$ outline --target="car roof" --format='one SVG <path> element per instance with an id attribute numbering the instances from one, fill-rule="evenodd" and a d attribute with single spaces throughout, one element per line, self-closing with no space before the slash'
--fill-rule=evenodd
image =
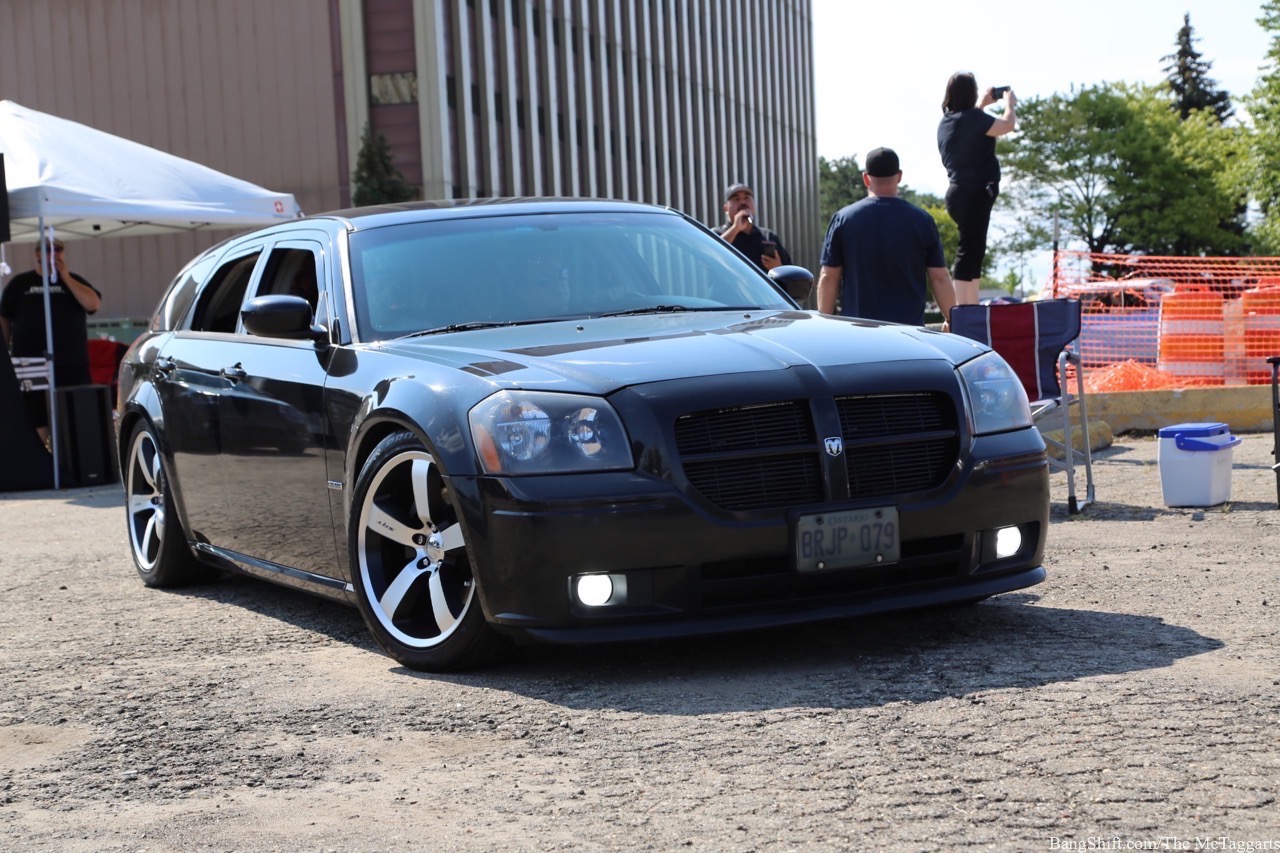
<path id="1" fill-rule="evenodd" d="M 489 198 L 422 201 L 335 210 L 306 217 L 294 222 L 305 222 L 309 220 L 339 220 L 352 230 L 385 226 L 407 222 L 545 213 L 638 212 L 680 215 L 675 209 L 637 202 L 584 198 L 530 198 Z"/>
<path id="2" fill-rule="evenodd" d="M 264 238 L 285 236 L 311 225 L 325 225 L 327 230 L 337 227 L 348 232 L 404 223 L 438 220 L 554 213 L 642 212 L 689 218 L 676 209 L 646 203 L 604 199 L 561 197 L 543 197 L 434 200 L 341 209 L 279 222 L 233 235 L 209 247 L 192 258 L 182 268 L 182 272 L 207 258 L 219 256 L 229 247 Z"/>

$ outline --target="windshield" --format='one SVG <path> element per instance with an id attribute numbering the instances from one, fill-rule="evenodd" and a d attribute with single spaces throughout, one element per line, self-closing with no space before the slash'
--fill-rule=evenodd
<path id="1" fill-rule="evenodd" d="M 784 309 L 793 307 L 758 271 L 731 251 L 726 244 L 676 215 L 654 212 L 563 212 L 418 222 L 360 231 L 351 236 L 351 256 L 357 323 L 361 340 L 381 340 L 417 333 L 627 313 L 755 308 Z"/>

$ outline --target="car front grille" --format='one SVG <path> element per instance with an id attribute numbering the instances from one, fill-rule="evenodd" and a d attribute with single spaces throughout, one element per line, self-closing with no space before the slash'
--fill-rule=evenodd
<path id="1" fill-rule="evenodd" d="M 786 401 L 777 403 L 689 413 L 676 419 L 675 432 L 683 469 L 691 484 L 713 505 L 731 511 L 754 510 L 820 502 L 831 497 L 825 494 L 822 472 L 824 450 L 816 431 L 808 401 Z M 836 399 L 850 497 L 858 499 L 902 494 L 938 488 L 945 480 L 958 455 L 959 438 L 954 407 L 944 393 L 845 396 Z"/>
<path id="2" fill-rule="evenodd" d="M 836 402 L 846 451 L 849 491 L 852 498 L 864 498 L 928 490 L 941 485 L 958 456 L 959 442 L 954 409 L 946 396 L 939 394 L 911 394 L 837 398 Z"/>

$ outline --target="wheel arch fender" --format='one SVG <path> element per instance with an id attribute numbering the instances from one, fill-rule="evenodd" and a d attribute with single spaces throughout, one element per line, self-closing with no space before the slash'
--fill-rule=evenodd
<path id="1" fill-rule="evenodd" d="M 156 435 L 157 442 L 163 442 L 163 415 L 158 396 L 152 386 L 146 384 L 135 386 L 130 397 L 122 402 L 116 433 L 116 444 L 118 459 L 122 465 L 129 450 L 129 443 L 134 430 L 139 421 L 146 420 Z"/>
<path id="2" fill-rule="evenodd" d="M 423 383 L 409 378 L 383 382 L 361 401 L 352 424 L 346 457 L 346 482 L 352 487 L 373 449 L 388 435 L 401 429 L 414 433 L 450 477 L 476 476 L 479 472 L 468 420 L 469 409 L 483 397 L 436 392 Z"/>

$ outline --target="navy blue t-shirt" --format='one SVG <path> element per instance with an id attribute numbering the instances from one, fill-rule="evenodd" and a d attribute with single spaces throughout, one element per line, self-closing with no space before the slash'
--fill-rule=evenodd
<path id="1" fill-rule="evenodd" d="M 842 268 L 841 313 L 845 315 L 915 325 L 923 325 L 927 290 L 927 268 L 945 268 L 943 250 L 935 222 L 930 214 L 898 197 L 878 197 L 870 196 L 837 212 L 830 221 L 820 260 L 823 266 Z"/>
<path id="2" fill-rule="evenodd" d="M 982 186 L 990 182 L 999 182 L 1001 175 L 995 152 L 997 139 L 986 134 L 997 119 L 979 108 L 945 113 L 939 125 L 937 135 L 938 146 L 942 161 L 951 183 L 963 186 Z"/>

